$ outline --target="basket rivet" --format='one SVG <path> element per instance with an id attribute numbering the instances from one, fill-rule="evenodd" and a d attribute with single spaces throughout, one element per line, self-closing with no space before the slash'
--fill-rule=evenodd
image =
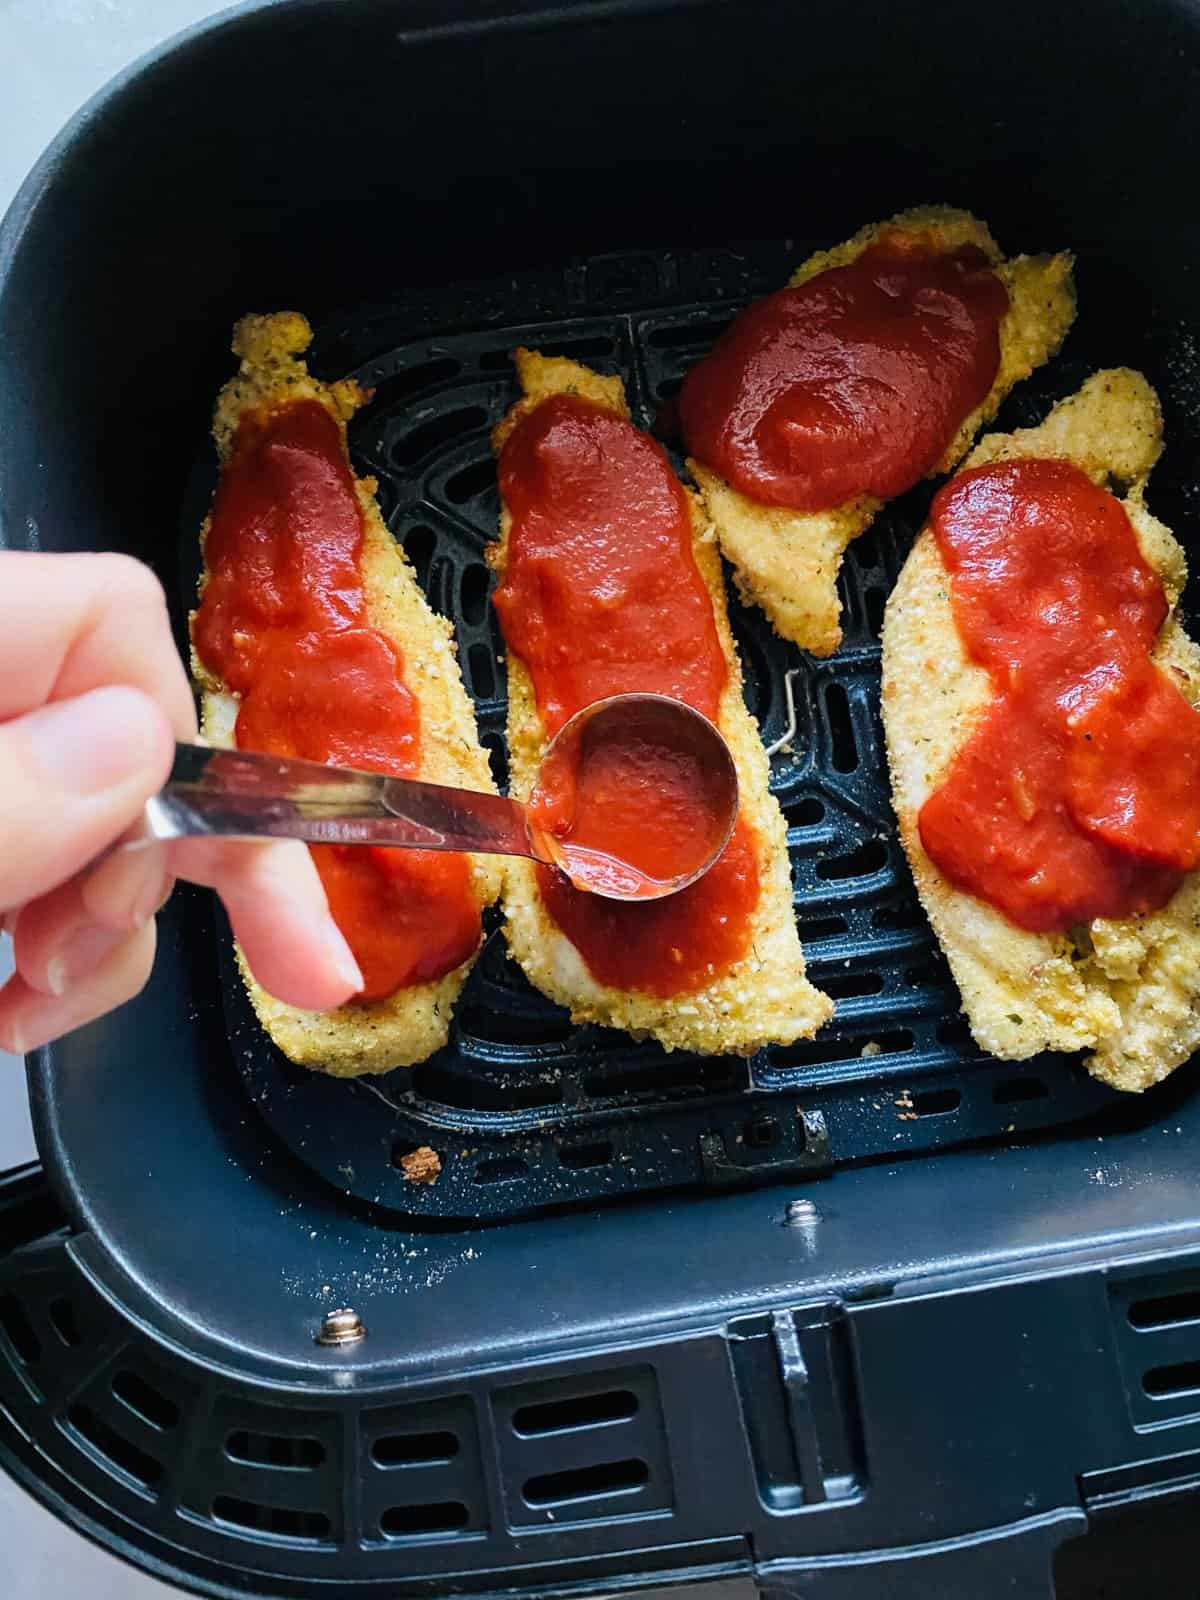
<path id="1" fill-rule="evenodd" d="M 350 1308 L 343 1308 L 332 1311 L 324 1316 L 319 1330 L 315 1337 L 318 1344 L 324 1346 L 339 1346 L 357 1343 L 364 1339 L 367 1331 L 358 1314 Z"/>
<path id="2" fill-rule="evenodd" d="M 785 1211 L 785 1224 L 790 1227 L 801 1227 L 816 1224 L 820 1219 L 818 1209 L 811 1199 L 801 1198 L 788 1201 Z"/>

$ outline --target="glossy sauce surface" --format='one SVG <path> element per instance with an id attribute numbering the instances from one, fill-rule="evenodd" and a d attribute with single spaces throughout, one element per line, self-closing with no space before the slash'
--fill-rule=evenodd
<path id="1" fill-rule="evenodd" d="M 829 509 L 863 494 L 886 499 L 902 493 L 932 471 L 968 415 L 980 405 L 992 387 L 999 365 L 999 325 L 1009 303 L 1006 289 L 975 246 L 939 253 L 897 230 L 862 252 L 856 259 L 757 301 L 739 315 L 706 358 L 688 373 L 678 399 L 679 422 L 689 453 L 754 501 L 804 511 Z"/>
<path id="2" fill-rule="evenodd" d="M 922 841 L 931 858 L 955 885 L 996 906 L 1021 927 L 1040 932 L 1061 931 L 1099 917 L 1121 919 L 1162 907 L 1187 872 L 1200 863 L 1200 715 L 1148 655 L 1168 611 L 1161 580 L 1142 555 L 1122 504 L 1065 461 L 1017 460 L 963 472 L 938 492 L 929 522 L 950 577 L 953 612 L 967 655 L 991 675 L 995 699 L 918 818 Z"/>
<path id="3" fill-rule="evenodd" d="M 243 419 L 217 488 L 205 550 L 209 577 L 193 629 L 198 654 L 206 667 L 242 696 L 236 729 L 238 747 L 406 777 L 418 774 L 421 749 L 420 708 L 405 683 L 401 651 L 369 623 L 361 570 L 362 518 L 337 422 L 321 404 L 305 400 Z M 441 977 L 467 959 L 479 942 L 480 918 L 466 858 L 450 854 L 322 845 L 310 847 L 334 915 L 364 974 L 363 1000 L 377 1000 L 407 986 Z"/>
<path id="4" fill-rule="evenodd" d="M 500 453 L 500 487 L 511 516 L 505 576 L 494 598 L 506 640 L 529 670 L 541 719 L 549 738 L 582 707 L 619 692 L 656 692 L 684 701 L 715 722 L 728 674 L 708 593 L 694 560 L 689 505 L 661 446 L 612 412 L 579 397 L 557 394 L 519 421 Z M 561 872 L 539 867 L 539 886 L 549 914 L 580 952 L 595 979 L 614 987 L 665 997 L 700 990 L 744 955 L 759 891 L 757 852 L 750 827 L 740 818 L 721 858 L 699 882 L 666 899 L 629 904 L 602 900 L 575 889 Z M 576 771 L 587 790 L 587 808 L 559 784 L 534 801 L 543 818 L 567 830 L 586 814 L 586 840 L 576 831 L 575 841 L 620 855 L 619 844 L 662 874 L 695 854 L 695 837 L 712 827 L 705 794 L 660 748 L 634 745 L 602 750 L 592 772 Z"/>
<path id="5" fill-rule="evenodd" d="M 544 758 L 529 808 L 530 820 L 552 838 L 559 863 L 576 887 L 628 899 L 653 899 L 707 868 L 728 841 L 737 803 L 736 778 L 727 757 L 718 763 L 709 744 L 696 736 L 704 724 L 668 711 L 678 703 L 651 700 L 625 704 L 569 728 L 556 739 Z M 652 796 L 653 816 L 647 824 L 648 796 Z"/>

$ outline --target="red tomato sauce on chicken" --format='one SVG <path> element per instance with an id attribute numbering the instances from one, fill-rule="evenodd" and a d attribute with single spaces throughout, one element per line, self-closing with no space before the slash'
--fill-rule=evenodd
<path id="1" fill-rule="evenodd" d="M 948 573 L 955 620 L 968 657 L 990 673 L 995 699 L 918 817 L 924 849 L 954 885 L 997 907 L 1019 926 L 1038 932 L 1063 931 L 1096 918 L 1124 919 L 1160 908 L 1200 859 L 1200 715 L 1148 656 L 1169 609 L 1159 576 L 1144 559 L 1124 507 L 1073 465 L 1060 460 L 1014 460 L 961 473 L 933 501 L 930 525 Z"/>
<path id="2" fill-rule="evenodd" d="M 421 749 L 420 705 L 405 684 L 403 656 L 392 641 L 369 624 L 361 568 L 362 514 L 337 423 L 322 404 L 302 399 L 265 415 L 244 416 L 218 485 L 205 550 L 209 576 L 196 619 L 195 646 L 205 666 L 241 696 L 235 734 L 240 748 L 407 777 L 418 774 Z M 402 988 L 438 978 L 467 960 L 478 944 L 481 923 L 466 857 L 449 854 L 322 845 L 310 847 L 334 915 L 364 974 L 363 1000 L 379 1000 Z"/>
<path id="3" fill-rule="evenodd" d="M 738 316 L 707 357 L 690 370 L 678 398 L 678 419 L 689 453 L 753 501 L 808 512 L 830 509 L 860 495 L 893 498 L 933 471 L 968 415 L 982 403 L 994 383 L 1000 360 L 999 326 L 1009 304 L 1007 291 L 976 246 L 932 253 L 924 243 L 896 230 L 851 261 L 757 301 Z"/>
<path id="4" fill-rule="evenodd" d="M 688 501 L 661 446 L 611 411 L 578 397 L 556 394 L 526 416 L 507 439 L 499 461 L 500 488 L 511 515 L 505 577 L 494 598 L 507 643 L 531 675 L 537 706 L 548 738 L 582 707 L 616 693 L 655 692 L 686 702 L 715 723 L 728 674 L 709 595 L 694 558 Z M 735 965 L 749 946 L 751 918 L 759 897 L 758 857 L 752 829 L 740 817 L 726 850 L 705 877 L 670 898 L 630 903 L 604 900 L 576 889 L 557 869 L 538 868 L 539 888 L 549 913 L 601 983 L 665 998 L 700 990 Z M 569 829 L 586 814 L 586 843 L 615 855 L 632 848 L 635 862 L 667 877 L 695 853 L 694 835 L 712 826 L 704 792 L 655 745 L 612 749 L 580 775 L 587 795 L 574 794 L 566 806 L 558 789 L 534 802 L 544 821 Z"/>

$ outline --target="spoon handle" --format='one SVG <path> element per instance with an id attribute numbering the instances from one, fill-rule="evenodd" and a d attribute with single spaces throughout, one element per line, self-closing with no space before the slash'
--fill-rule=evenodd
<path id="1" fill-rule="evenodd" d="M 550 862 L 552 857 L 537 831 L 528 827 L 524 809 L 518 802 L 492 794 L 248 752 L 178 744 L 170 778 L 147 803 L 139 832 L 122 841 L 124 849 L 189 836 L 294 838 L 310 843 L 377 846 L 523 856 Z"/>

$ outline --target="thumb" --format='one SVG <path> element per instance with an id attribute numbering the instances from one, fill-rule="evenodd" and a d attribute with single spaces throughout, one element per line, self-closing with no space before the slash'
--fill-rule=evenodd
<path id="1" fill-rule="evenodd" d="M 172 759 L 172 734 L 164 713 L 148 695 L 129 687 L 113 686 L 47 705 L 0 725 L 0 911 L 13 908 L 53 889 L 80 870 L 134 822 L 146 800 L 166 779 Z"/>

